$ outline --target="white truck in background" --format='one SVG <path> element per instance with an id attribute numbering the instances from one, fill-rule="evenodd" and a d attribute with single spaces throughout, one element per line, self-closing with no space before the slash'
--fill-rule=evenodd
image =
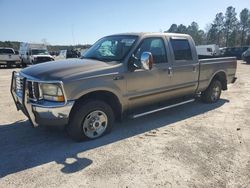
<path id="1" fill-rule="evenodd" d="M 220 56 L 220 50 L 218 45 L 214 44 L 209 44 L 211 45 L 200 45 L 196 46 L 196 48 L 198 56 L 205 57 L 205 56 L 209 57 L 213 57 Z"/>
<path id="2" fill-rule="evenodd" d="M 9 68 L 13 66 L 13 65 L 17 65 L 15 66 L 20 67 L 21 63 L 21 61 L 18 53 L 15 53 L 14 49 L 12 48 L 0 48 L 0 65 L 4 65 L 8 67 Z"/>
<path id="3" fill-rule="evenodd" d="M 21 44 L 20 42 L 20 47 L 19 52 L 21 59 L 22 66 L 25 67 L 28 65 L 31 65 L 46 62 L 50 61 L 54 61 L 54 59 L 49 53 L 47 49 L 47 46 L 43 44 L 26 43 L 22 42 Z"/>

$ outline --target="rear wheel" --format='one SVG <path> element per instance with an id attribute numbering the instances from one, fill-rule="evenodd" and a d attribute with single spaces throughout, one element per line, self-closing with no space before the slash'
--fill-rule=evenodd
<path id="1" fill-rule="evenodd" d="M 220 81 L 218 80 L 213 80 L 210 84 L 208 88 L 203 92 L 202 91 L 201 97 L 202 101 L 208 103 L 213 103 L 217 102 L 220 98 L 222 87 L 222 85 Z"/>
<path id="2" fill-rule="evenodd" d="M 78 102 L 72 111 L 70 117 L 69 124 L 67 127 L 67 131 L 71 138 L 72 138 L 77 141 L 80 141 L 90 139 L 95 139 L 102 136 L 107 133 L 111 131 L 112 124 L 114 123 L 114 113 L 111 107 L 106 103 L 102 101 L 93 100 L 90 100 L 86 101 L 82 101 Z"/>

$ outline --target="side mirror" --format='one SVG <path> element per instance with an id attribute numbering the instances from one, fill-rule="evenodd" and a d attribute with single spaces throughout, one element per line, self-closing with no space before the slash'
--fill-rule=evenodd
<path id="1" fill-rule="evenodd" d="M 151 70 L 153 65 L 153 56 L 151 52 L 143 52 L 140 59 L 141 61 L 141 68 L 145 70 Z"/>

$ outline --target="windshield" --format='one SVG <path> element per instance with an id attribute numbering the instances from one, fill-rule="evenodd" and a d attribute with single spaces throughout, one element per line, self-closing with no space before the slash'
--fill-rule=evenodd
<path id="1" fill-rule="evenodd" d="M 32 55 L 49 55 L 48 51 L 45 49 L 32 49 L 31 52 Z"/>
<path id="2" fill-rule="evenodd" d="M 103 38 L 98 41 L 88 50 L 83 54 L 82 58 L 95 59 L 108 62 L 111 61 L 120 61 L 125 57 L 132 47 L 135 42 L 137 38 L 137 36 L 126 36 L 120 35 L 118 36 L 111 36 Z"/>
<path id="3" fill-rule="evenodd" d="M 2 49 L 0 49 L 0 54 L 14 54 L 14 51 L 11 49 L 9 49 L 5 48 L 7 49 L 4 48 Z"/>

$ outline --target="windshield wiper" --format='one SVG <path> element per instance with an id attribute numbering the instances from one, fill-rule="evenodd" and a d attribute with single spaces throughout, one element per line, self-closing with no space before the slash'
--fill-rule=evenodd
<path id="1" fill-rule="evenodd" d="M 97 60 L 101 61 L 101 59 L 96 57 L 86 57 L 82 56 L 81 59 L 90 59 Z"/>
<path id="2" fill-rule="evenodd" d="M 95 57 L 86 57 L 82 56 L 81 59 L 89 59 L 101 61 L 107 62 L 111 62 L 115 60 L 103 59 Z"/>

